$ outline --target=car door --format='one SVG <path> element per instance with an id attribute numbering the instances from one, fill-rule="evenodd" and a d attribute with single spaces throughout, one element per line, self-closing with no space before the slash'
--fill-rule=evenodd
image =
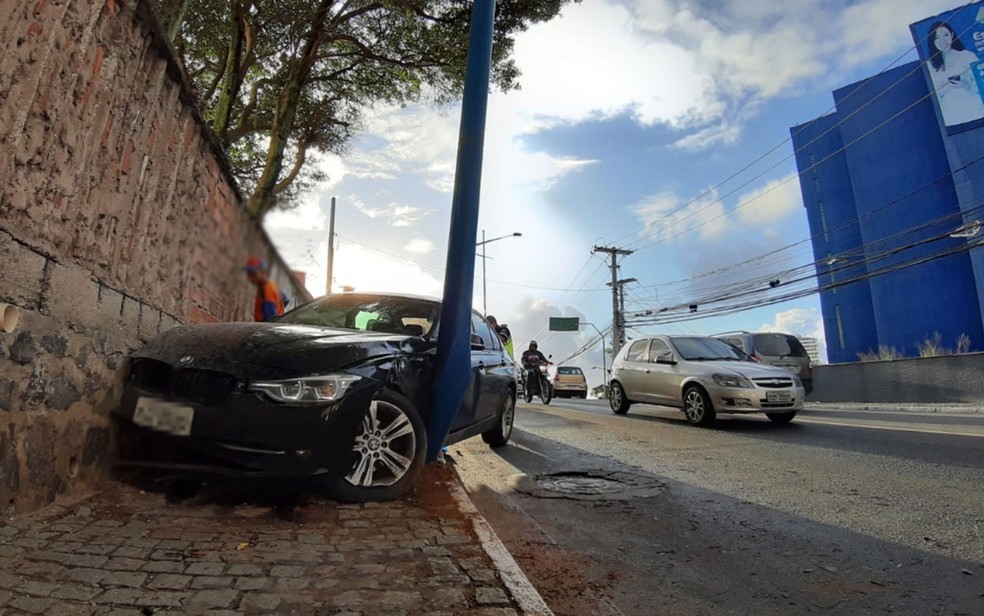
<path id="1" fill-rule="evenodd" d="M 649 349 L 649 372 L 646 376 L 651 393 L 651 400 L 653 404 L 678 406 L 680 397 L 680 382 L 679 371 L 676 365 L 658 363 L 659 357 L 674 354 L 667 341 L 657 338 L 651 341 Z"/>
<path id="2" fill-rule="evenodd" d="M 484 350 L 472 349 L 473 365 L 480 392 L 475 420 L 480 421 L 493 417 L 498 413 L 502 395 L 508 386 L 507 366 L 501 341 L 483 317 L 477 313 L 473 313 L 473 328 L 483 344 Z"/>
<path id="3" fill-rule="evenodd" d="M 460 408 L 452 423 L 452 432 L 467 428 L 475 424 L 482 413 L 480 406 L 483 398 L 482 391 L 485 385 L 483 377 L 484 355 L 484 340 L 481 349 L 475 347 L 480 339 L 475 326 L 475 320 L 473 315 L 470 330 L 472 344 L 470 357 L 471 367 L 471 377 Z"/>
<path id="4" fill-rule="evenodd" d="M 633 341 L 625 356 L 618 376 L 628 398 L 633 401 L 642 402 L 649 402 L 651 394 L 648 389 L 647 374 L 649 368 L 648 357 L 649 339 Z"/>

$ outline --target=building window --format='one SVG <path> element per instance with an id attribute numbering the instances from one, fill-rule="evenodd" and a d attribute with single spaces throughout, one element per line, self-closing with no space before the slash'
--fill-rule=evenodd
<path id="1" fill-rule="evenodd" d="M 830 281 L 831 289 L 830 289 L 833 294 L 837 294 L 837 289 L 835 276 L 835 272 L 833 267 L 834 261 L 833 261 L 831 252 L 828 251 L 826 259 L 827 271 Z"/>
<path id="2" fill-rule="evenodd" d="M 845 338 L 843 325 L 840 306 L 839 304 L 835 306 L 835 313 L 840 347 L 842 350 L 846 348 L 845 342 Z"/>
<path id="3" fill-rule="evenodd" d="M 824 205 L 822 200 L 818 200 L 817 205 L 819 213 L 822 231 L 823 231 L 824 237 L 825 242 L 830 242 L 829 237 L 827 220 Z"/>

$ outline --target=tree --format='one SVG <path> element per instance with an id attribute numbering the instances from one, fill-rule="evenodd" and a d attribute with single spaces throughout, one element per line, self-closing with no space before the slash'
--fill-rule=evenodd
<path id="1" fill-rule="evenodd" d="M 248 210 L 257 217 L 323 178 L 311 156 L 318 153 L 344 153 L 367 111 L 377 107 L 423 101 L 442 105 L 457 99 L 462 92 L 472 1 L 459 0 L 154 0 L 155 7 L 170 36 L 181 63 L 198 91 L 203 111 L 226 148 L 239 183 L 248 195 Z M 494 86 L 504 91 L 518 87 L 519 72 L 512 58 L 514 36 L 531 25 L 554 18 L 566 4 L 580 0 L 498 0 L 492 74 Z"/>

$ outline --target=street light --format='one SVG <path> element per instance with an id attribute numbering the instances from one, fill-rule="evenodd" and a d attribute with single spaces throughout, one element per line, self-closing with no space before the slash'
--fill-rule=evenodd
<path id="1" fill-rule="evenodd" d="M 483 316 L 488 316 L 487 303 L 486 262 L 488 258 L 486 254 L 485 246 L 490 243 L 504 239 L 515 237 L 521 237 L 522 233 L 518 232 L 490 239 L 486 239 L 485 234 L 485 229 L 482 232 L 482 241 L 477 243 L 476 246 L 482 248 L 482 252 L 478 256 L 482 258 L 483 270 Z"/>

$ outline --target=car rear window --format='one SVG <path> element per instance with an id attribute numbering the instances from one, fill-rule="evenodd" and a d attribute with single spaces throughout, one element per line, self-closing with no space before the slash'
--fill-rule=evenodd
<path id="1" fill-rule="evenodd" d="M 770 356 L 781 356 L 806 357 L 807 353 L 799 341 L 794 336 L 782 334 L 757 334 L 755 337 L 755 348 L 759 355 Z"/>
<path id="2" fill-rule="evenodd" d="M 576 375 L 580 376 L 584 374 L 581 369 L 577 367 L 558 367 L 557 373 L 561 375 Z"/>

